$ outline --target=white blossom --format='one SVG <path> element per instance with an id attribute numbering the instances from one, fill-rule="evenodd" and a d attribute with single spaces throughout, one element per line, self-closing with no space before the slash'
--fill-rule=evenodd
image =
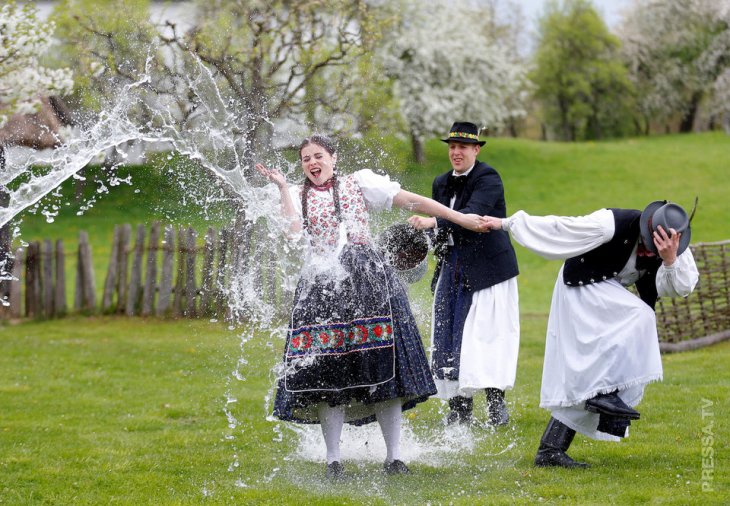
<path id="1" fill-rule="evenodd" d="M 14 113 L 25 114 L 36 112 L 40 105 L 40 98 L 44 95 L 60 95 L 70 92 L 73 87 L 72 75 L 70 69 L 53 69 L 42 66 L 39 59 L 49 48 L 52 43 L 52 34 L 55 27 L 53 23 L 42 23 L 37 20 L 37 8 L 32 4 L 26 4 L 20 7 L 13 2 L 0 7 L 0 126 L 1 128 Z"/>
<path id="2" fill-rule="evenodd" d="M 730 52 L 730 0 L 635 0 L 627 12 L 618 32 L 622 40 L 622 50 L 629 65 L 631 78 L 639 92 L 639 105 L 643 114 L 648 118 L 664 120 L 677 113 L 684 114 L 702 97 L 709 96 L 710 107 L 715 109 L 711 113 L 721 113 L 727 105 L 728 83 L 725 74 Z"/>
<path id="3" fill-rule="evenodd" d="M 400 102 L 401 110 L 411 129 L 412 134 L 420 138 L 445 132 L 453 121 L 473 121 L 483 127 L 500 127 L 509 119 L 526 115 L 524 104 L 527 68 L 510 57 L 510 50 L 489 37 L 487 11 L 478 9 L 473 2 L 462 0 L 422 2 L 415 0 L 403 0 L 401 10 L 403 20 L 398 33 L 385 47 L 384 62 L 389 74 L 395 79 L 395 92 Z"/>

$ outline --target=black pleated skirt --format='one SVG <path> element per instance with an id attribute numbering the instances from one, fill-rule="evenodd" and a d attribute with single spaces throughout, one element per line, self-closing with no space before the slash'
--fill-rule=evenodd
<path id="1" fill-rule="evenodd" d="M 341 269 L 311 277 L 302 277 L 298 283 L 284 355 L 283 372 L 278 380 L 273 415 L 283 420 L 301 423 L 319 423 L 318 405 L 324 402 L 332 406 L 345 405 L 345 420 L 355 426 L 375 421 L 373 404 L 395 398 L 402 398 L 404 411 L 437 393 L 419 332 L 408 301 L 406 288 L 389 265 L 384 262 L 382 256 L 369 245 L 346 245 L 339 257 Z"/>

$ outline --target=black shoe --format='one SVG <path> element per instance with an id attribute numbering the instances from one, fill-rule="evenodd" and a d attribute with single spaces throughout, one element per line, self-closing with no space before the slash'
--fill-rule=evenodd
<path id="1" fill-rule="evenodd" d="M 621 418 L 626 418 L 632 420 L 636 420 L 640 418 L 640 413 L 630 407 L 618 396 L 616 392 L 606 394 L 601 394 L 585 402 L 585 409 L 590 412 L 601 413 Z"/>
<path id="2" fill-rule="evenodd" d="M 508 424 L 509 420 L 509 415 L 506 404 L 504 400 L 504 391 L 494 388 L 486 388 L 488 411 L 488 424 L 495 426 L 502 426 Z"/>
<path id="3" fill-rule="evenodd" d="M 344 478 L 344 467 L 339 461 L 335 461 L 326 465 L 326 478 L 330 480 L 340 480 Z"/>
<path id="4" fill-rule="evenodd" d="M 535 467 L 553 467 L 576 468 L 587 468 L 591 466 L 589 464 L 575 461 L 563 451 L 557 449 L 547 448 L 539 449 L 534 462 Z"/>
<path id="5" fill-rule="evenodd" d="M 393 475 L 410 474 L 410 471 L 404 462 L 396 459 L 390 462 L 384 463 L 384 471 L 387 475 L 391 476 Z"/>
<path id="6" fill-rule="evenodd" d="M 473 418 L 472 413 L 462 413 L 455 411 L 450 411 L 446 417 L 444 421 L 445 425 L 449 426 L 458 425 L 456 424 L 471 425 L 473 422 Z"/>
<path id="7" fill-rule="evenodd" d="M 461 396 L 452 397 L 448 402 L 450 411 L 445 421 L 446 425 L 463 424 L 470 424 L 473 419 L 472 415 L 473 407 L 473 399 Z"/>

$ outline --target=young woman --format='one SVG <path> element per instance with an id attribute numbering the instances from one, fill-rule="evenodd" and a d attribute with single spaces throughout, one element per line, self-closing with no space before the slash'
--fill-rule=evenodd
<path id="1" fill-rule="evenodd" d="M 417 326 L 409 306 L 405 288 L 374 246 L 368 224 L 369 212 L 397 207 L 444 218 L 476 232 L 481 225 L 480 216 L 461 214 L 430 199 L 402 190 L 399 184 L 366 168 L 345 176 L 336 171 L 337 154 L 333 143 L 324 136 L 313 136 L 301 142 L 299 156 L 306 179 L 302 186 L 289 186 L 280 171 L 257 164 L 256 169 L 279 187 L 283 215 L 288 221 L 290 237 L 302 237 L 309 247 L 296 291 L 284 356 L 284 369 L 277 385 L 274 415 L 283 420 L 301 423 L 320 423 L 327 448 L 327 478 L 343 477 L 343 468 L 340 462 L 340 437 L 344 422 L 359 425 L 378 421 L 388 450 L 383 470 L 388 474 L 401 474 L 410 472 L 400 458 L 399 444 L 402 410 L 411 408 L 436 392 Z"/>

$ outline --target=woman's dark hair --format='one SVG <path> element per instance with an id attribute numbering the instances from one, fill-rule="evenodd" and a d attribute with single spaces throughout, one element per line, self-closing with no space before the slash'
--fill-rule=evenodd
<path id="1" fill-rule="evenodd" d="M 334 142 L 329 138 L 323 135 L 315 134 L 303 140 L 299 147 L 299 157 L 301 161 L 301 153 L 303 148 L 311 144 L 315 144 L 325 149 L 331 155 L 336 154 L 336 148 Z M 306 230 L 308 223 L 308 218 L 307 197 L 310 189 L 313 185 L 310 179 L 305 177 L 301 199 L 302 208 L 303 226 Z M 336 217 L 338 222 L 341 222 L 341 214 L 337 174 L 336 168 L 333 168 L 332 184 L 333 192 L 333 199 Z"/>
<path id="2" fill-rule="evenodd" d="M 329 137 L 319 134 L 315 134 L 306 138 L 302 141 L 299 147 L 299 156 L 301 161 L 301 152 L 303 148 L 311 144 L 315 144 L 325 149 L 330 155 L 334 155 L 336 151 L 336 147 L 333 141 Z"/>

